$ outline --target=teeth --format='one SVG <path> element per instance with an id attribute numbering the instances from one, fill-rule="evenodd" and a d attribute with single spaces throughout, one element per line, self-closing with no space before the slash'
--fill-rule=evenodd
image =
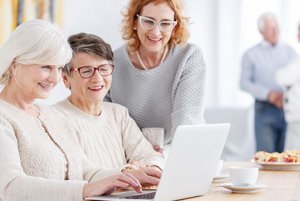
<path id="1" fill-rule="evenodd" d="M 104 87 L 104 85 L 99 85 L 101 86 L 88 87 L 91 89 L 100 89 Z"/>
<path id="2" fill-rule="evenodd" d="M 149 39 L 157 42 L 161 40 L 161 38 L 155 39 L 157 38 L 152 38 L 148 36 Z"/>
<path id="3" fill-rule="evenodd" d="M 52 85 L 50 85 L 39 83 L 43 88 L 47 88 L 48 89 L 52 88 Z"/>

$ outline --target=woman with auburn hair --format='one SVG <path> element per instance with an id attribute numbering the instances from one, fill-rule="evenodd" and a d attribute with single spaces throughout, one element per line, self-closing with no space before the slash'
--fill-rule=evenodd
<path id="1" fill-rule="evenodd" d="M 183 8 L 180 0 L 130 0 L 127 11 L 124 15 L 123 26 L 123 38 L 128 42 L 119 48 L 114 52 L 115 58 L 114 62 L 115 68 L 112 85 L 110 91 L 105 100 L 121 104 L 128 108 L 131 115 L 141 129 L 144 128 L 159 127 L 164 129 L 165 134 L 164 145 L 171 143 L 174 132 L 178 125 L 187 124 L 198 124 L 205 123 L 203 115 L 204 111 L 203 100 L 204 100 L 205 66 L 200 49 L 195 45 L 187 42 L 189 36 L 187 28 L 187 18 L 183 16 Z M 161 151 L 161 147 L 154 145 L 154 149 Z"/>

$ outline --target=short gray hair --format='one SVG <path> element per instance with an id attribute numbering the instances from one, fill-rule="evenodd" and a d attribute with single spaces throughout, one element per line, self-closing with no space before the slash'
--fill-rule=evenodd
<path id="1" fill-rule="evenodd" d="M 267 12 L 269 13 L 265 13 L 260 16 L 257 21 L 257 26 L 259 31 L 262 32 L 264 28 L 265 24 L 265 20 L 268 19 L 275 19 L 276 21 L 276 17 L 273 13 Z"/>
<path id="2" fill-rule="evenodd" d="M 76 57 L 76 54 L 80 53 L 84 53 L 88 54 L 93 55 L 99 58 L 99 57 L 111 62 L 113 62 L 113 52 L 110 45 L 107 43 L 100 37 L 96 35 L 93 34 L 83 33 L 84 32 L 80 33 L 69 36 L 68 41 L 72 50 L 73 50 L 73 57 L 71 61 L 63 68 L 63 71 L 67 73 L 67 75 L 70 75 L 70 69 L 72 64 L 72 60 Z"/>
<path id="3" fill-rule="evenodd" d="M 67 41 L 59 30 L 53 25 L 43 20 L 31 20 L 20 25 L 15 29 L 7 40 L 3 45 L 0 50 L 0 84 L 7 84 L 9 79 L 9 69 L 13 62 L 16 62 L 24 64 L 59 65 L 64 65 L 69 62 L 72 57 L 72 51 Z"/>

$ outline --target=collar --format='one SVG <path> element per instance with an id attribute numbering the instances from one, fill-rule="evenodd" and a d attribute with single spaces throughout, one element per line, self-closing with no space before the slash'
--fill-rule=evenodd
<path id="1" fill-rule="evenodd" d="M 264 39 L 261 43 L 262 46 L 264 47 L 273 48 L 277 46 L 278 45 L 278 41 L 276 44 L 276 45 L 273 46 L 271 43 L 265 40 Z"/>

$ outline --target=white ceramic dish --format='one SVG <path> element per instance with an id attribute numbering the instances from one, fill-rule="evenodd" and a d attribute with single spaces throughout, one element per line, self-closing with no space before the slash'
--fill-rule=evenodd
<path id="1" fill-rule="evenodd" d="M 222 184 L 218 187 L 223 187 L 230 190 L 234 193 L 254 193 L 261 189 L 265 188 L 268 186 L 261 184 L 252 185 L 248 185 L 244 186 L 245 185 L 236 186 L 231 183 L 225 183 L 223 184 Z"/>
<path id="2" fill-rule="evenodd" d="M 256 164 L 258 164 L 263 168 L 261 169 L 270 170 L 274 170 L 278 171 L 278 170 L 282 171 L 291 170 L 300 170 L 300 163 L 290 163 L 274 162 L 256 162 Z"/>

